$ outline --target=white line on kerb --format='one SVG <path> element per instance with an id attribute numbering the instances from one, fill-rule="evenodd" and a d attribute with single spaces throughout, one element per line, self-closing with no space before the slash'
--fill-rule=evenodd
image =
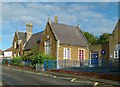
<path id="1" fill-rule="evenodd" d="M 77 79 L 75 78 L 74 78 L 70 81 L 72 82 Z"/>

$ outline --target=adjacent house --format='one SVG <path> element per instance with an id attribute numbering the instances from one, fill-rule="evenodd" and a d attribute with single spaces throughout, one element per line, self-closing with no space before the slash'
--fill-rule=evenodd
<path id="1" fill-rule="evenodd" d="M 5 50 L 4 51 L 4 58 L 13 58 L 12 53 L 12 47 L 9 48 Z"/>
<path id="2" fill-rule="evenodd" d="M 24 48 L 24 51 L 29 51 L 33 49 L 35 49 L 39 50 L 40 48 L 39 49 L 39 44 L 40 44 L 43 32 L 44 31 L 37 33 L 36 33 L 32 35 L 30 39 L 26 42 L 26 44 Z"/>
<path id="3" fill-rule="evenodd" d="M 110 62 L 111 60 L 114 66 L 118 66 L 120 63 L 120 20 L 119 18 L 118 22 L 115 27 L 112 33 L 109 37 L 109 52 Z"/>
<path id="4" fill-rule="evenodd" d="M 45 30 L 44 30 L 41 41 L 40 46 L 41 52 L 51 56 L 55 58 L 57 59 L 55 60 L 88 60 L 89 58 L 89 47 L 87 39 L 85 37 L 79 27 L 80 26 L 73 26 L 65 24 L 58 23 L 58 16 L 55 16 L 54 18 L 54 22 L 52 22 L 48 19 Z"/>
<path id="5" fill-rule="evenodd" d="M 89 59 L 95 59 L 95 57 L 98 61 L 100 66 L 100 64 L 103 65 L 101 64 L 103 60 L 105 66 L 105 64 L 108 65 L 109 63 L 109 43 L 106 43 L 102 44 L 90 45 L 89 49 L 90 47 L 90 55 L 92 55 L 92 54 L 96 56 L 90 56 L 91 58 Z"/>
<path id="6" fill-rule="evenodd" d="M 32 34 L 32 27 L 33 27 L 32 23 L 27 22 L 26 27 L 26 32 L 20 32 L 16 31 L 14 37 L 12 44 L 13 51 L 12 49 L 13 53 L 12 52 L 13 57 L 14 57 L 18 56 L 23 55 L 23 51 L 27 41 L 31 38 Z"/>
<path id="7" fill-rule="evenodd" d="M 3 50 L 0 49 L 0 58 L 3 58 Z"/>

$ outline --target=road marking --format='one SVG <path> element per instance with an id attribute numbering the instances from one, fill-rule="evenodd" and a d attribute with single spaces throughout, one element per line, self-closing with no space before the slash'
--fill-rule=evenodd
<path id="1" fill-rule="evenodd" d="M 0 83 L 0 87 L 4 86 L 3 85 L 1 81 Z"/>
<path id="2" fill-rule="evenodd" d="M 73 80 L 69 80 L 72 82 L 77 79 L 75 78 L 71 79 Z"/>
<path id="3" fill-rule="evenodd" d="M 56 77 L 60 79 L 65 79 L 70 80 L 74 78 L 64 77 Z"/>
<path id="4" fill-rule="evenodd" d="M 34 73 L 38 75 L 39 74 L 41 73 Z"/>
<path id="5" fill-rule="evenodd" d="M 50 74 L 49 76 L 54 76 Z"/>
<path id="6" fill-rule="evenodd" d="M 29 71 L 21 70 L 16 69 L 17 71 L 22 71 L 28 73 L 34 73 L 38 75 L 40 74 L 45 76 L 49 76 L 49 74 L 37 73 Z M 15 70 L 15 69 L 14 69 L 14 70 Z"/>
<path id="7" fill-rule="evenodd" d="M 94 86 L 97 86 L 98 84 L 98 82 L 96 82 L 95 81 Z"/>
<path id="8" fill-rule="evenodd" d="M 56 76 L 53 76 L 53 78 L 56 78 Z"/>
<path id="9" fill-rule="evenodd" d="M 74 81 L 76 80 L 72 81 L 72 82 L 76 82 L 87 83 L 93 83 L 89 81 Z"/>
<path id="10" fill-rule="evenodd" d="M 11 78 L 18 79 L 16 80 L 24 81 L 24 80 L 14 76 L 9 75 L 9 74 L 2 73 L 2 74 Z"/>

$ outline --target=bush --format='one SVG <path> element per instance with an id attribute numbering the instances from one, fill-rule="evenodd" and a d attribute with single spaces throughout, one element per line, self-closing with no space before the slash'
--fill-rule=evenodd
<path id="1" fill-rule="evenodd" d="M 19 66 L 21 63 L 21 57 L 14 57 L 13 60 L 12 64 L 16 66 Z"/>

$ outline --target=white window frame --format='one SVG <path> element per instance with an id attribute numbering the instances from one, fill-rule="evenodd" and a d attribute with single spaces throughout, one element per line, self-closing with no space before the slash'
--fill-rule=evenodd
<path id="1" fill-rule="evenodd" d="M 64 48 L 63 51 L 63 59 L 71 60 L 71 48 L 66 48 Z M 69 53 L 70 51 L 69 55 L 70 53 L 69 58 L 68 57 L 68 49 L 69 49 Z M 66 57 L 65 54 L 65 49 L 66 51 Z"/>
<path id="2" fill-rule="evenodd" d="M 84 56 L 83 60 L 85 60 L 85 49 L 83 49 L 79 48 L 78 51 L 78 60 L 80 60 L 79 57 L 79 50 L 83 50 L 84 54 Z"/>
<path id="3" fill-rule="evenodd" d="M 114 50 L 114 58 L 120 58 L 119 57 L 119 50 Z M 118 57 L 116 57 L 116 56 L 117 56 Z"/>
<path id="4" fill-rule="evenodd" d="M 45 54 L 50 55 L 51 53 L 51 39 L 50 39 L 46 41 L 44 41 L 45 53 Z M 49 43 L 50 47 L 49 45 L 50 48 L 48 49 L 49 48 L 45 46 L 48 45 L 47 42 L 50 41 L 50 45 Z"/>

